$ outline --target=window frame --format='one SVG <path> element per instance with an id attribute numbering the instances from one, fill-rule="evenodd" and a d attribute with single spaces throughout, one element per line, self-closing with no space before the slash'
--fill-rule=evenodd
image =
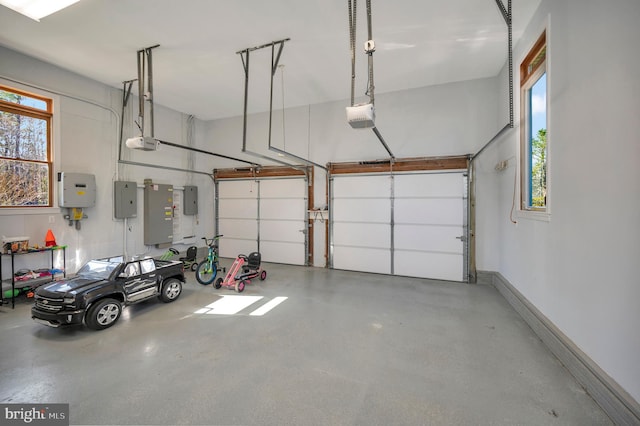
<path id="1" fill-rule="evenodd" d="M 140 261 L 140 270 L 141 274 L 148 274 L 153 272 L 157 269 L 155 267 L 155 263 L 154 259 L 150 258 L 149 259 L 145 259 Z"/>
<path id="2" fill-rule="evenodd" d="M 140 276 L 141 274 L 140 262 L 138 261 L 134 261 L 129 263 L 125 266 L 124 272 L 124 276 L 127 278 L 131 278 Z"/>
<path id="3" fill-rule="evenodd" d="M 34 205 L 18 206 L 6 206 L 0 207 L 0 217 L 10 215 L 52 214 L 59 213 L 57 195 L 56 177 L 58 172 L 58 168 L 56 159 L 60 157 L 60 146 L 56 142 L 60 137 L 60 115 L 55 113 L 60 100 L 58 95 L 35 86 L 26 85 L 15 80 L 0 77 L 0 86 L 3 90 L 37 99 L 46 102 L 47 106 L 47 111 L 41 109 L 24 106 L 18 107 L 26 112 L 24 115 L 34 116 L 38 119 L 40 114 L 50 114 L 47 126 L 47 147 L 49 174 L 49 205 L 33 206 Z M 15 109 L 16 104 L 9 102 L 3 102 L 4 110 Z M 55 220 L 50 217 L 49 220 Z"/>
<path id="4" fill-rule="evenodd" d="M 518 215 L 522 217 L 550 221 L 550 160 L 549 156 L 550 148 L 548 127 L 549 129 L 549 52 L 547 40 L 548 31 L 545 27 L 537 38 L 535 42 L 526 54 L 520 65 L 520 135 L 519 154 L 520 158 L 519 165 L 518 206 Z M 546 73 L 546 126 L 547 134 L 545 154 L 546 169 L 545 184 L 546 193 L 545 206 L 532 206 L 530 201 L 532 173 L 530 163 L 532 141 L 531 136 L 531 123 L 532 119 L 530 97 L 531 90 L 539 80 Z"/>

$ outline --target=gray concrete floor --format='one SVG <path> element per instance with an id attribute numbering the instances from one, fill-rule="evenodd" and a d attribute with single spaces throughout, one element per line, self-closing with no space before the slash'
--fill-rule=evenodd
<path id="1" fill-rule="evenodd" d="M 122 318 L 113 328 L 97 332 L 81 327 L 55 329 L 37 324 L 30 319 L 30 304 L 22 300 L 15 308 L 0 307 L 0 401 L 18 403 L 70 403 L 70 424 L 242 425 L 609 425 L 610 420 L 493 287 L 485 284 L 473 285 L 281 265 L 266 264 L 267 281 L 253 281 L 241 296 L 264 296 L 260 300 L 235 315 L 199 314 L 195 311 L 236 292 L 199 285 L 190 272 L 180 300 L 170 304 L 151 301 L 126 308 Z M 263 316 L 249 316 L 256 308 L 281 295 L 289 298 Z"/>

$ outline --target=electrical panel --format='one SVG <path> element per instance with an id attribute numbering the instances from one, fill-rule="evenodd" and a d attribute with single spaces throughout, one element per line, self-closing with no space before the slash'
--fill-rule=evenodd
<path id="1" fill-rule="evenodd" d="M 80 173 L 58 172 L 59 198 L 59 207 L 78 208 L 91 207 L 95 206 L 96 200 L 96 186 L 95 175 L 91 174 Z"/>
<path id="2" fill-rule="evenodd" d="M 184 197 L 183 201 L 184 207 L 184 215 L 194 215 L 198 214 L 198 190 L 197 186 L 184 186 Z"/>
<path id="3" fill-rule="evenodd" d="M 173 186 L 164 184 L 155 184 L 151 182 L 145 182 L 144 193 L 144 245 L 156 245 L 172 243 L 173 239 L 173 210 L 174 206 L 173 199 Z"/>
<path id="4" fill-rule="evenodd" d="M 118 219 L 129 218 L 133 218 L 137 216 L 137 186 L 136 182 L 126 181 L 116 181 L 114 184 L 114 217 Z"/>

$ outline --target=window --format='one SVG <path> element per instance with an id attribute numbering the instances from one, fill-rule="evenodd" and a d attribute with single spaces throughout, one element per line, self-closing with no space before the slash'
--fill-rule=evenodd
<path id="1" fill-rule="evenodd" d="M 152 259 L 145 259 L 140 262 L 142 273 L 150 273 L 154 271 L 155 271 L 155 261 Z"/>
<path id="2" fill-rule="evenodd" d="M 139 262 L 132 262 L 127 265 L 124 273 L 126 277 L 134 277 L 140 275 L 140 269 Z"/>
<path id="3" fill-rule="evenodd" d="M 547 194 L 548 190 L 547 169 L 548 159 L 547 132 L 547 76 L 546 53 L 546 33 L 543 33 L 525 58 L 520 67 L 521 99 L 521 116 L 522 120 L 521 131 L 521 186 L 520 190 L 522 210 L 548 212 Z"/>
<path id="4" fill-rule="evenodd" d="M 52 207 L 52 153 L 51 140 L 52 100 L 47 98 L 6 87 L 0 85 L 0 207 Z"/>

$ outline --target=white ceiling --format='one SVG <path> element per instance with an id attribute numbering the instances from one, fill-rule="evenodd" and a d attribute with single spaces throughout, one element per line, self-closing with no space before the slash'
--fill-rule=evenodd
<path id="1" fill-rule="evenodd" d="M 137 50 L 159 44 L 153 51 L 153 77 L 155 102 L 202 119 L 210 119 L 242 115 L 244 88 L 244 69 L 237 51 L 287 38 L 280 61 L 284 66 L 277 70 L 274 81 L 274 108 L 289 107 L 341 100 L 349 103 L 351 78 L 348 23 L 348 1 L 340 0 L 84 0 L 37 22 L 0 5 L 0 44 L 114 87 L 122 88 L 122 81 L 137 78 Z M 377 49 L 374 56 L 375 94 L 443 83 L 495 76 L 506 62 L 506 26 L 495 0 L 372 0 L 373 37 Z M 268 110 L 269 80 L 271 48 L 252 51 L 250 58 L 249 112 Z M 367 37 L 365 0 L 358 1 L 356 101 L 363 100 L 367 82 L 366 57 L 362 47 Z M 513 5 L 513 29 L 516 42 L 541 0 L 514 0 Z"/>

